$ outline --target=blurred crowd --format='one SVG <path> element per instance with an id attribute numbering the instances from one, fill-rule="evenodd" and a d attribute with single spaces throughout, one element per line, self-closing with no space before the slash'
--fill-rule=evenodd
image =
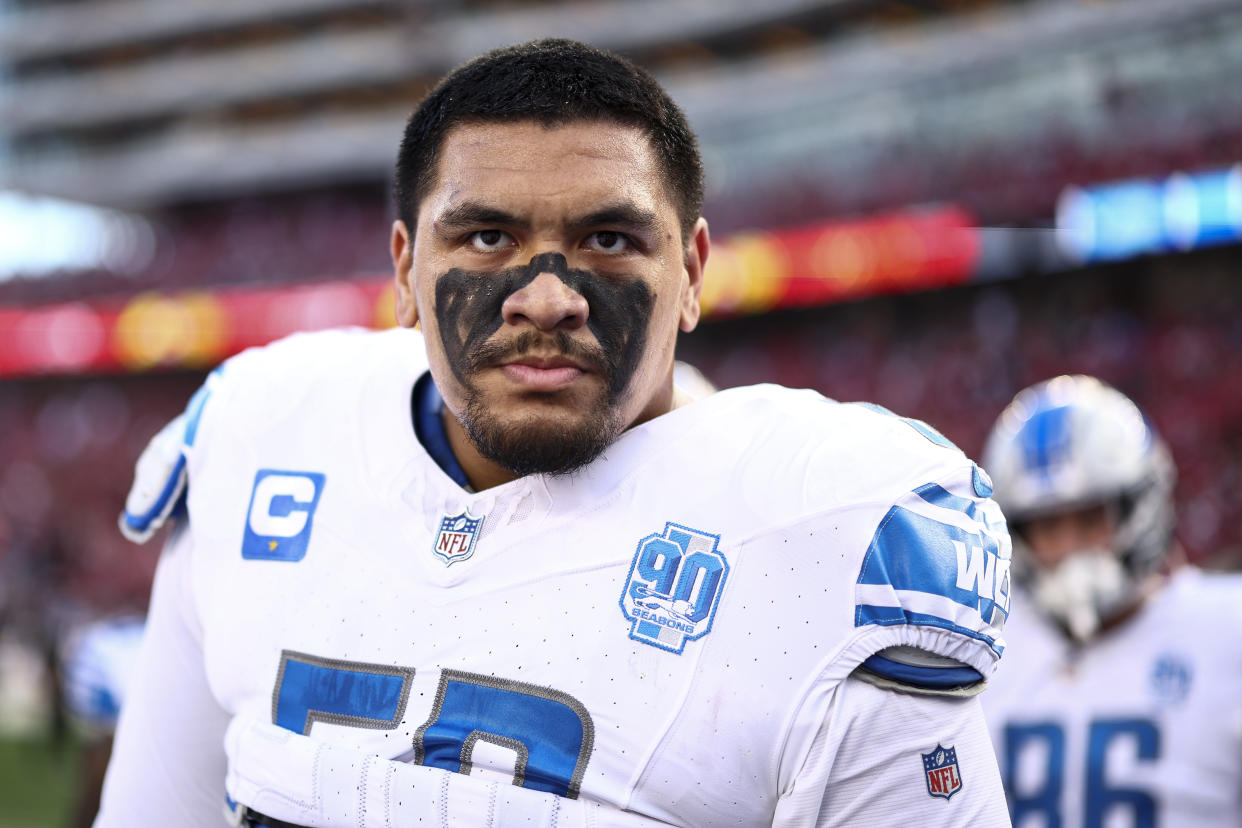
<path id="1" fill-rule="evenodd" d="M 0 731 L 30 732 L 50 727 L 54 735 L 64 736 L 68 725 L 60 696 L 61 648 L 70 634 L 98 618 L 144 615 L 159 544 L 139 548 L 121 538 L 116 523 L 132 474 L 134 461 L 150 436 L 181 409 L 202 378 L 196 374 L 2 381 L 0 390 Z"/>

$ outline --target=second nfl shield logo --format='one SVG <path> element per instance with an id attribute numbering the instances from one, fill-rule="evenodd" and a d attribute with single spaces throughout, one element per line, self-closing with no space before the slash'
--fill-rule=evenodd
<path id="1" fill-rule="evenodd" d="M 946 748 L 938 744 L 932 752 L 921 755 L 924 767 L 928 793 L 932 796 L 950 799 L 952 795 L 961 789 L 962 785 L 955 749 L 952 747 Z"/>
<path id="2" fill-rule="evenodd" d="M 446 565 L 470 558 L 474 552 L 475 544 L 485 516 L 473 517 L 467 510 L 457 515 L 442 517 L 440 528 L 433 545 L 433 552 L 445 561 Z"/>

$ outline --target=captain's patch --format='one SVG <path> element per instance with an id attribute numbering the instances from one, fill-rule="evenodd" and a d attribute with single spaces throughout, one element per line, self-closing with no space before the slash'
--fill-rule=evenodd
<path id="1" fill-rule="evenodd" d="M 729 569 L 726 559 L 717 549 L 720 536 L 668 522 L 662 533 L 648 535 L 639 541 L 620 602 L 624 616 L 631 622 L 630 638 L 675 653 L 682 653 L 686 641 L 700 638 L 709 632 Z"/>
<path id="2" fill-rule="evenodd" d="M 307 553 L 315 514 L 322 494 L 326 478 L 323 473 L 269 469 L 260 469 L 256 474 L 243 535 L 242 559 L 296 562 L 302 560 Z"/>

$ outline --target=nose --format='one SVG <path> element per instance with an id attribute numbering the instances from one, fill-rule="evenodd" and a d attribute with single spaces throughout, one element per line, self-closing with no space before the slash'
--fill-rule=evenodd
<path id="1" fill-rule="evenodd" d="M 1063 515 L 1059 515 L 1044 518 L 1034 524 L 1027 534 L 1028 541 L 1041 565 L 1052 568 L 1057 565 L 1072 553 L 1080 549 L 1079 539 L 1070 520 Z"/>
<path id="2" fill-rule="evenodd" d="M 518 325 L 524 322 L 531 324 L 541 331 L 574 330 L 586 324 L 589 308 L 586 297 L 571 288 L 553 273 L 544 271 L 540 273 L 529 283 L 507 297 L 501 308 L 502 319 L 506 324 Z"/>

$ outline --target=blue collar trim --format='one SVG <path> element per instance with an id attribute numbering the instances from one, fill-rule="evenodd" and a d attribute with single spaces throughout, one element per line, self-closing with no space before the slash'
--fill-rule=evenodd
<path id="1" fill-rule="evenodd" d="M 417 438 L 440 468 L 455 482 L 464 489 L 472 490 L 468 479 L 451 448 L 441 416 L 443 400 L 432 379 L 430 372 L 426 372 L 416 381 L 411 398 L 412 417 Z"/>

